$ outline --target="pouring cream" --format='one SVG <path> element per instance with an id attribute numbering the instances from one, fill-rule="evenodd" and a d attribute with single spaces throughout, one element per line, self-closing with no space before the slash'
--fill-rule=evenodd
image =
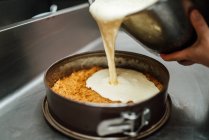
<path id="1" fill-rule="evenodd" d="M 121 100 L 122 102 L 135 101 L 142 101 L 159 92 L 158 88 L 154 84 L 148 80 L 146 78 L 142 73 L 131 70 L 119 69 L 116 72 L 115 60 L 114 62 L 115 56 L 115 43 L 118 31 L 125 17 L 140 11 L 148 7 L 159 0 L 96 0 L 90 7 L 90 12 L 96 21 L 99 27 L 103 41 L 104 47 L 106 54 L 108 63 L 109 73 L 107 69 L 106 70 L 102 70 L 96 73 L 91 77 L 87 81 L 87 87 L 88 87 L 97 92 L 104 97 L 108 98 L 112 100 Z"/>

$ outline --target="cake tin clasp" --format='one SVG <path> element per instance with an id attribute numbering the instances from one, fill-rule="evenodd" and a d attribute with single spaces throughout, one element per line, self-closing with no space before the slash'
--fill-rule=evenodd
<path id="1" fill-rule="evenodd" d="M 104 136 L 112 134 L 116 134 L 121 133 L 128 136 L 132 137 L 136 137 L 140 131 L 143 127 L 148 125 L 149 123 L 150 117 L 151 119 L 151 114 L 150 109 L 147 108 L 142 111 L 143 112 L 136 114 L 138 113 L 132 112 L 123 112 L 121 113 L 121 117 L 112 119 L 105 120 L 103 121 L 98 125 L 97 132 L 99 136 Z"/>

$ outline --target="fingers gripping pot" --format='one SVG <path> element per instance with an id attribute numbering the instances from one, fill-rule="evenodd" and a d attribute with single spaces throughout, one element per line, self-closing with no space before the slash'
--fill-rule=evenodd
<path id="1" fill-rule="evenodd" d="M 209 25 L 209 0 L 157 0 L 157 2 L 147 8 L 132 15 L 127 16 L 123 22 L 122 27 L 129 34 L 135 39 L 141 43 L 142 43 L 145 48 L 152 52 L 159 53 L 170 53 L 176 51 L 181 50 L 192 45 L 196 41 L 197 37 L 196 33 L 192 26 L 190 19 L 190 13 L 193 8 L 198 9 L 208 24 Z M 96 0 L 89 0 L 89 3 L 91 4 Z"/>
<path id="2" fill-rule="evenodd" d="M 57 62 L 49 68 L 45 75 L 45 82 L 47 99 L 47 103 L 49 112 L 54 120 L 63 127 L 72 131 L 73 137 L 75 133 L 81 136 L 80 138 L 86 138 L 94 139 L 103 137 L 106 138 L 131 137 L 135 137 L 141 132 L 148 130 L 153 127 L 160 122 L 165 115 L 166 112 L 167 90 L 169 79 L 169 74 L 166 68 L 162 64 L 155 60 L 146 56 L 134 53 L 118 51 L 116 51 L 116 56 L 115 61 L 117 67 L 124 68 L 133 69 L 142 72 L 149 73 L 157 79 L 163 84 L 164 88 L 160 93 L 149 99 L 139 103 L 129 104 L 105 104 L 83 103 L 74 101 L 63 97 L 51 90 L 51 88 L 57 80 L 69 75 L 73 72 L 79 70 L 96 66 L 107 68 L 107 62 L 105 52 L 101 51 L 99 52 L 92 52 L 88 53 L 80 54 L 66 58 Z"/>

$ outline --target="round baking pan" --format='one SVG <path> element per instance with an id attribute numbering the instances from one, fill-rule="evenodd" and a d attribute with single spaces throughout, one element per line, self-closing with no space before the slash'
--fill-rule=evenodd
<path id="1" fill-rule="evenodd" d="M 169 76 L 168 70 L 159 62 L 149 57 L 139 54 L 128 52 L 116 51 L 115 58 L 116 67 L 132 69 L 145 73 L 148 73 L 154 77 L 163 84 L 163 89 L 156 95 L 142 102 L 130 104 L 107 104 L 85 103 L 75 101 L 65 98 L 54 92 L 51 88 L 57 80 L 69 75 L 73 72 L 83 69 L 90 68 L 94 66 L 99 66 L 107 69 L 107 61 L 104 51 L 100 51 L 96 52 L 92 52 L 80 54 L 68 57 L 61 60 L 52 65 L 47 71 L 44 78 L 47 99 L 46 100 L 43 108 L 45 116 L 48 121 L 59 125 L 54 125 L 50 124 L 56 128 L 61 127 L 75 134 L 86 136 L 90 139 L 97 138 L 107 139 L 109 138 L 113 139 L 124 138 L 137 138 L 142 132 L 146 132 L 146 134 L 150 134 L 162 126 L 166 121 L 170 113 L 170 108 L 167 91 Z"/>
<path id="2" fill-rule="evenodd" d="M 117 137 L 110 137 L 104 138 L 93 136 L 82 134 L 69 129 L 70 128 L 67 128 L 58 122 L 54 119 L 49 111 L 48 105 L 47 98 L 44 98 L 42 105 L 42 109 L 44 116 L 45 119 L 49 125 L 58 131 L 65 135 L 76 139 L 83 140 L 110 140 L 108 139 L 115 140 L 113 139 L 122 140 L 130 140 L 131 138 L 129 136 Z M 140 131 L 133 139 L 140 139 L 148 136 L 154 133 L 159 130 L 164 125 L 165 125 L 169 118 L 171 114 L 171 107 L 172 103 L 169 95 L 168 94 L 168 98 L 166 102 L 166 110 L 162 118 L 158 122 L 148 129 L 146 130 Z"/>

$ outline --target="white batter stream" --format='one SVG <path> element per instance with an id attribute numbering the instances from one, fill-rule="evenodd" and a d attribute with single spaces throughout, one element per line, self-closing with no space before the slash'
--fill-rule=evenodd
<path id="1" fill-rule="evenodd" d="M 114 58 L 115 60 L 115 42 L 118 31 L 125 17 L 140 11 L 148 7 L 159 0 L 96 0 L 90 7 L 90 12 L 94 18 L 96 20 L 100 30 L 107 58 L 109 71 L 107 70 L 102 70 L 96 73 L 87 80 L 87 87 L 89 87 L 97 92 L 102 96 L 110 99 L 116 101 L 121 100 L 119 101 L 126 102 L 131 101 L 138 102 L 144 100 L 153 96 L 159 92 L 158 88 L 151 82 L 147 80 L 145 76 L 142 73 L 131 70 L 121 69 L 116 70 L 115 63 Z"/>

